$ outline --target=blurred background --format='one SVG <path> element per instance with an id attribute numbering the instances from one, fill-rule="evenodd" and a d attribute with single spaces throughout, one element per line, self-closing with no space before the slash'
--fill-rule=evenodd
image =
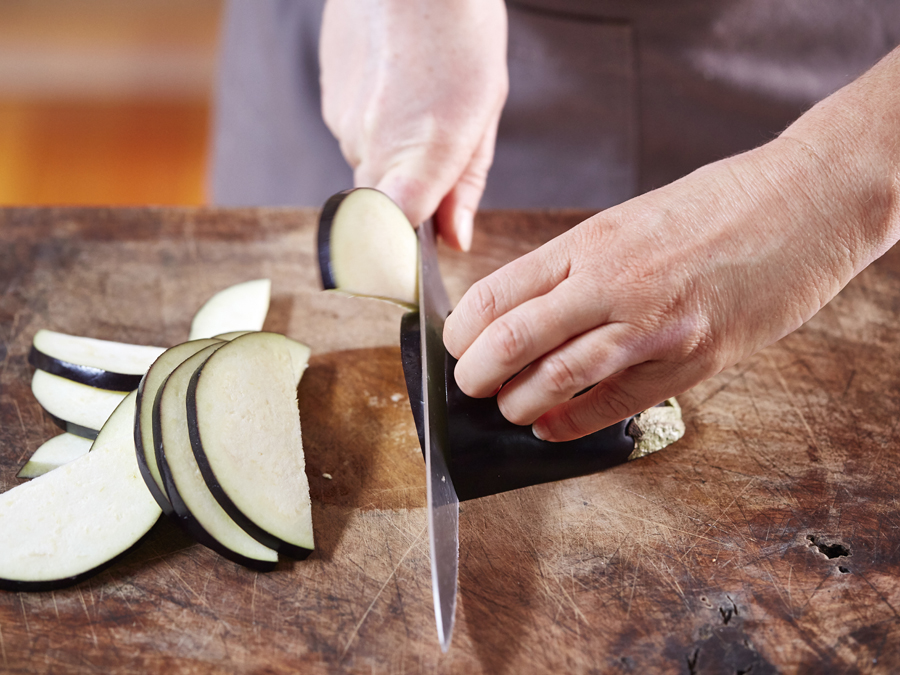
<path id="1" fill-rule="evenodd" d="M 142 205 L 146 204 L 189 205 L 204 203 L 212 86 L 214 82 L 221 0 L 0 0 L 0 205 Z"/>

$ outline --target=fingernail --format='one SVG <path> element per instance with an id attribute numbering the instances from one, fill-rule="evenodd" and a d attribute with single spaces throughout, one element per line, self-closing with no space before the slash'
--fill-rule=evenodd
<path id="1" fill-rule="evenodd" d="M 463 251 L 468 252 L 471 248 L 473 235 L 474 223 L 472 212 L 465 209 L 460 209 L 455 212 L 454 217 L 454 229 L 460 246 Z"/>
<path id="2" fill-rule="evenodd" d="M 532 432 L 536 438 L 542 441 L 546 441 L 549 434 L 548 430 L 543 424 L 539 422 L 535 422 L 532 426 Z"/>

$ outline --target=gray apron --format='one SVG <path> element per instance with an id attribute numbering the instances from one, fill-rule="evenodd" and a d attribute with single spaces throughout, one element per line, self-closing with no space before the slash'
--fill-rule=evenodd
<path id="1" fill-rule="evenodd" d="M 815 102 L 858 77 L 900 42 L 900 0 L 524 0 L 508 2 L 510 93 L 500 123 L 495 158 L 482 203 L 483 208 L 605 208 L 673 180 L 705 164 L 767 142 Z M 216 103 L 210 185 L 215 204 L 320 206 L 329 195 L 352 185 L 352 174 L 321 117 L 317 52 L 323 0 L 232 0 L 226 11 Z"/>

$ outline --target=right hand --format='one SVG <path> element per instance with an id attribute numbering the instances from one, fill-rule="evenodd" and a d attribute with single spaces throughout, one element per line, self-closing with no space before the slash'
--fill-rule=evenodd
<path id="1" fill-rule="evenodd" d="M 502 0 L 328 0 L 324 10 L 320 46 L 323 117 L 354 172 L 355 186 L 377 187 L 394 199 L 415 226 L 434 214 L 438 233 L 453 247 L 467 251 L 471 244 L 473 218 L 482 195 L 493 156 L 498 123 L 508 90 L 506 9 Z"/>

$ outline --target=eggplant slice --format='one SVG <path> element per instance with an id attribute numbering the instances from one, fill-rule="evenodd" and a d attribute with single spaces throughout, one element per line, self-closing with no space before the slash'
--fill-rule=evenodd
<path id="1" fill-rule="evenodd" d="M 35 478 L 68 463 L 89 452 L 93 441 L 84 437 L 66 432 L 58 435 L 45 442 L 34 452 L 29 460 L 17 474 L 18 478 L 28 479 Z"/>
<path id="2" fill-rule="evenodd" d="M 320 215 L 317 244 L 319 265 L 323 288 L 349 294 L 388 301 L 413 310 L 418 304 L 417 266 L 418 244 L 414 229 L 400 208 L 386 194 L 371 188 L 358 188 L 336 194 L 327 201 Z"/>
<path id="3" fill-rule="evenodd" d="M 87 385 L 103 389 L 118 391 L 132 391 L 137 387 L 143 375 L 154 361 L 165 349 L 161 347 L 137 345 L 70 335 L 49 330 L 40 330 L 35 334 L 28 362 L 38 369 Z"/>
<path id="4" fill-rule="evenodd" d="M 193 319 L 188 340 L 208 338 L 221 334 L 237 331 L 258 331 L 262 329 L 269 308 L 271 289 L 270 279 L 258 279 L 231 286 L 215 294 L 198 310 Z"/>
<path id="5" fill-rule="evenodd" d="M 156 449 L 153 433 L 153 410 L 158 392 L 169 376 L 181 363 L 201 350 L 213 344 L 224 344 L 220 339 L 205 339 L 186 342 L 166 350 L 150 367 L 142 379 L 137 391 L 137 400 L 134 424 L 134 434 L 138 465 L 148 488 L 166 515 L 172 515 L 172 506 L 167 496 L 157 462 Z"/>
<path id="6" fill-rule="evenodd" d="M 309 555 L 314 546 L 308 480 L 306 475 L 297 398 L 297 352 L 284 335 L 261 332 L 239 337 L 219 349 L 200 366 L 191 378 L 187 393 L 187 419 L 191 444 L 202 475 L 215 498 L 232 518 L 258 541 L 288 556 L 300 559 Z"/>
<path id="7" fill-rule="evenodd" d="M 121 402 L 102 429 L 90 452 L 60 468 L 0 494 L 0 588 L 16 591 L 50 590 L 73 584 L 103 569 L 118 556 L 133 546 L 157 521 L 161 512 L 156 502 L 146 489 L 136 465 L 132 431 L 135 397 L 133 392 Z"/>
<path id="8" fill-rule="evenodd" d="M 96 438 L 98 432 L 112 413 L 126 396 L 127 392 L 102 389 L 87 385 L 41 370 L 35 370 L 32 380 L 32 392 L 37 400 L 54 421 L 66 431 L 89 438 Z"/>
<path id="9" fill-rule="evenodd" d="M 198 468 L 189 439 L 186 415 L 186 393 L 191 377 L 197 368 L 227 342 L 216 342 L 190 356 L 174 369 L 158 392 L 153 411 L 153 433 L 156 450 L 156 459 L 175 518 L 184 529 L 200 543 L 238 564 L 262 571 L 272 570 L 277 561 L 277 553 L 259 542 L 244 531 L 221 507 L 208 488 Z"/>

